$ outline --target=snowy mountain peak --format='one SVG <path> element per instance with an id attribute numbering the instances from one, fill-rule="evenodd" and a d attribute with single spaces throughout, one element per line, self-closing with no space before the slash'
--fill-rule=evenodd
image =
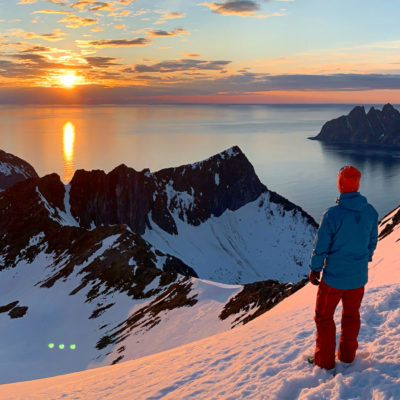
<path id="1" fill-rule="evenodd" d="M 37 173 L 31 165 L 25 161 L 9 153 L 0 150 L 0 191 L 5 189 L 11 186 L 16 183 L 32 177 L 38 177 Z"/>
<path id="2" fill-rule="evenodd" d="M 143 234 L 147 228 L 151 227 L 150 220 L 166 232 L 173 234 L 179 233 L 173 215 L 191 225 L 198 225 L 213 216 L 219 216 L 228 209 L 235 210 L 256 199 L 267 189 L 259 180 L 252 165 L 239 148 L 235 146 L 205 160 L 174 168 L 168 168 L 152 173 L 147 168 L 139 172 L 122 164 L 107 174 L 99 170 L 89 171 L 77 170 L 70 184 L 70 197 L 71 213 L 81 226 L 88 229 L 93 226 L 121 223 L 127 224 L 133 231 Z"/>

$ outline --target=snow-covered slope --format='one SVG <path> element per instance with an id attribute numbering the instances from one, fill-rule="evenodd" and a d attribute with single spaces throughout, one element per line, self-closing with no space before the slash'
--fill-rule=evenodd
<path id="1" fill-rule="evenodd" d="M 153 223 L 143 236 L 148 241 L 161 250 L 179 258 L 196 270 L 200 277 L 220 282 L 237 283 L 245 283 L 257 281 L 264 279 L 274 279 L 284 282 L 297 282 L 306 276 L 311 250 L 312 237 L 315 233 L 315 228 L 306 222 L 301 214 L 293 210 L 286 213 L 280 204 L 272 202 L 270 192 L 264 192 L 256 200 L 245 205 L 235 211 L 227 210 L 219 217 L 211 217 L 204 222 L 197 226 L 186 223 L 173 214 L 179 234 L 170 234 Z"/>
<path id="2" fill-rule="evenodd" d="M 247 283 L 267 279 L 297 282 L 308 273 L 308 264 L 317 225 L 313 218 L 302 209 L 276 193 L 269 190 L 259 180 L 250 162 L 238 147 L 233 147 L 203 161 L 151 173 L 148 169 L 140 172 L 122 165 L 107 174 L 102 171 L 77 171 L 70 184 L 70 208 L 72 216 L 83 228 L 121 223 L 125 224 L 160 250 L 173 255 L 192 267 L 201 279 L 233 284 Z"/>
<path id="3" fill-rule="evenodd" d="M 4 190 L 9 187 L 16 183 L 32 177 L 38 177 L 37 173 L 31 165 L 25 161 L 9 153 L 7 153 L 0 149 L 0 191 Z"/>
<path id="4" fill-rule="evenodd" d="M 281 301 L 304 286 L 305 282 L 281 284 L 276 281 L 271 280 L 242 285 L 229 285 L 193 278 L 183 278 L 171 285 L 156 297 L 134 307 L 125 321 L 107 330 L 106 334 L 99 341 L 97 346 L 100 350 L 106 347 L 110 351 L 105 359 L 98 363 L 91 363 L 90 366 L 106 365 L 124 360 L 137 358 L 169 349 L 204 338 L 223 331 L 245 324 L 261 315 L 275 306 Z"/>
<path id="5" fill-rule="evenodd" d="M 168 351 L 120 364 L 42 380 L 0 386 L 0 398 L 5 399 L 104 399 L 215 399 L 231 399 L 306 400 L 335 399 L 339 400 L 362 399 L 387 400 L 400 398 L 400 284 L 400 207 L 382 219 L 380 226 L 380 239 L 370 267 L 370 279 L 361 309 L 362 325 L 359 337 L 359 350 L 355 361 L 349 368 L 338 363 L 336 376 L 307 364 L 306 356 L 312 353 L 314 344 L 314 325 L 313 318 L 316 288 L 309 284 L 283 301 L 270 311 L 246 325 Z M 336 321 L 340 319 L 340 307 L 336 315 Z"/>
<path id="6" fill-rule="evenodd" d="M 0 383 L 44 377 L 147 355 L 197 340 L 248 322 L 268 310 L 302 286 L 316 223 L 303 210 L 264 187 L 258 179 L 250 163 L 239 149 L 233 148 L 200 163 L 151 173 L 147 171 L 137 172 L 122 165 L 109 174 L 100 171 L 78 172 L 66 187 L 55 173 L 17 183 L 0 194 L 0 321 L 3 338 L 8 344 L 3 350 L 0 359 Z M 188 262 L 193 262 L 203 276 L 211 275 L 227 282 L 268 279 L 264 281 L 238 286 L 197 279 L 198 274 Z M 183 200 L 190 190 L 190 201 Z"/>

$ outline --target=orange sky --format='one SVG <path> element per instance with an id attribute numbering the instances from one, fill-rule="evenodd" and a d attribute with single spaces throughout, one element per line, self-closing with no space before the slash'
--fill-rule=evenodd
<path id="1" fill-rule="evenodd" d="M 390 0 L 381 8 L 342 0 L 323 2 L 312 0 L 261 0 L 202 2 L 154 0 L 110 0 L 101 2 L 93 0 L 0 0 L 0 103 L 78 104 L 171 102 L 266 103 L 399 103 L 400 77 L 400 25 L 397 20 L 400 10 L 400 3 Z"/>

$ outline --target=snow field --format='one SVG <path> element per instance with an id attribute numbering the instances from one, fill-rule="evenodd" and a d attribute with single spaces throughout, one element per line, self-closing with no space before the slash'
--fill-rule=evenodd
<path id="1" fill-rule="evenodd" d="M 362 309 L 362 326 L 359 338 L 360 347 L 355 362 L 348 367 L 338 363 L 336 375 L 309 365 L 305 357 L 313 351 L 314 340 L 313 305 L 317 289 L 309 285 L 278 305 L 272 315 L 266 314 L 246 325 L 172 350 L 112 366 L 36 381 L 0 386 L 1 399 L 40 399 L 44 398 L 61 399 L 129 399 L 239 399 L 304 400 L 329 399 L 338 400 L 363 399 L 386 400 L 400 398 L 400 374 L 398 349 L 400 337 L 399 312 L 394 308 L 400 305 L 400 284 L 396 284 L 368 289 Z M 338 322 L 340 309 L 335 317 Z"/>
<path id="2" fill-rule="evenodd" d="M 338 362 L 335 375 L 308 364 L 305 358 L 313 352 L 315 336 L 313 316 L 317 288 L 309 284 L 277 305 L 272 310 L 246 325 L 164 352 L 110 366 L 47 379 L 0 386 L 0 398 L 5 399 L 131 399 L 218 399 L 319 400 L 323 399 L 338 400 L 392 400 L 400 398 L 400 291 L 400 252 L 399 229 L 395 229 L 393 233 L 378 242 L 378 247 L 370 264 L 370 282 L 367 287 L 361 310 L 362 323 L 359 338 L 359 349 L 354 363 L 347 367 Z M 341 311 L 339 307 L 335 316 L 338 324 Z"/>
<path id="3" fill-rule="evenodd" d="M 139 327 L 133 330 L 129 337 L 117 344 L 101 365 L 108 365 L 119 356 L 118 347 L 125 346 L 124 354 L 125 360 L 135 359 L 166 350 L 210 336 L 223 331 L 230 330 L 232 321 L 239 315 L 233 315 L 223 321 L 219 319 L 219 315 L 222 311 L 227 301 L 241 291 L 243 287 L 239 285 L 228 285 L 192 278 L 192 289 L 188 297 L 196 295 L 197 303 L 191 307 L 182 307 L 162 312 L 158 316 L 162 321 L 150 330 Z M 150 303 L 149 300 L 132 308 L 128 314 L 131 315 Z"/>
<path id="4" fill-rule="evenodd" d="M 3 346 L 0 351 L 0 383 L 40 378 L 84 369 L 88 367 L 89 362 L 99 356 L 99 363 L 105 356 L 94 347 L 103 332 L 98 328 L 105 324 L 117 323 L 124 319 L 136 301 L 122 293 L 117 293 L 104 298 L 99 298 L 93 303 L 85 302 L 90 285 L 72 296 L 68 294 L 80 284 L 81 276 L 77 275 L 79 271 L 112 246 L 120 235 L 113 235 L 104 240 L 101 247 L 83 264 L 75 267 L 74 272 L 67 279 L 58 281 L 50 288 L 41 288 L 35 284 L 49 276 L 51 266 L 54 260 L 52 254 L 46 254 L 44 248 L 31 264 L 23 260 L 14 268 L 1 270 L 0 289 L 0 306 L 19 299 L 19 306 L 29 306 L 26 315 L 19 319 L 11 320 L 7 313 L 0 314 L 0 325 Z M 113 307 L 106 313 L 95 319 L 89 319 L 98 301 L 114 302 L 118 304 L 118 308 Z M 48 343 L 65 344 L 65 349 L 61 350 L 57 348 L 49 349 Z M 41 234 L 31 239 L 31 246 L 44 238 Z M 69 344 L 76 344 L 76 350 L 69 350 Z"/>
<path id="5" fill-rule="evenodd" d="M 308 267 L 315 231 L 299 214 L 293 216 L 293 211 L 281 215 L 282 206 L 269 202 L 269 193 L 264 193 L 256 200 L 247 204 L 235 211 L 227 210 L 219 217 L 213 217 L 198 226 L 189 225 L 174 215 L 179 235 L 170 235 L 152 222 L 152 229 L 147 229 L 143 237 L 155 247 L 180 259 L 193 268 L 198 273 L 200 278 L 220 282 L 232 284 L 248 283 L 268 279 L 276 279 L 282 282 L 299 282 L 308 272 Z"/>

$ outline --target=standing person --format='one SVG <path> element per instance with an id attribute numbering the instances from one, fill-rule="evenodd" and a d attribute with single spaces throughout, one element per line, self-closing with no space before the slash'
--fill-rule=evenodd
<path id="1" fill-rule="evenodd" d="M 343 306 L 338 354 L 338 359 L 345 363 L 350 363 L 354 360 L 358 346 L 357 339 L 360 327 L 360 317 L 359 310 L 368 278 L 368 262 L 372 260 L 372 256 L 377 244 L 377 232 L 378 214 L 373 206 L 368 203 L 366 198 L 358 192 L 361 173 L 354 166 L 345 166 L 339 171 L 337 186 L 340 194 L 336 201 L 338 204 L 327 209 L 323 214 L 314 243 L 314 247 L 311 258 L 309 279 L 312 284 L 319 285 L 316 302 L 315 316 L 316 330 L 316 344 L 314 356 L 309 361 L 322 368 L 330 370 L 335 368 L 336 329 L 334 319 L 334 312 L 341 299 Z M 319 278 L 323 270 L 322 280 Z"/>

